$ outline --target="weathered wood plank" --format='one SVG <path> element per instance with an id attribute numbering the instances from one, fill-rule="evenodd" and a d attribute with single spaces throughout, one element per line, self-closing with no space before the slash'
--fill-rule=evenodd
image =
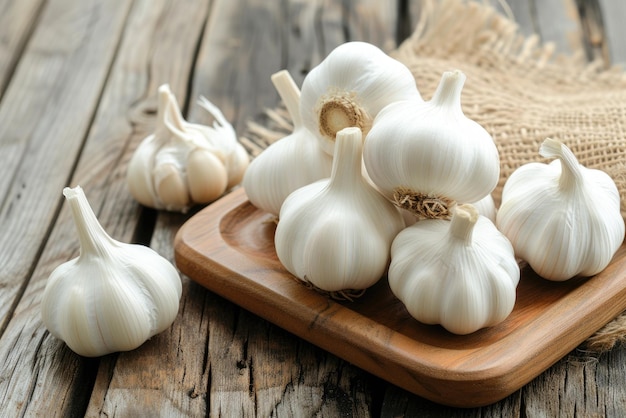
<path id="1" fill-rule="evenodd" d="M 626 2 L 622 1 L 608 0 L 597 0 L 600 6 L 602 22 L 602 26 L 605 34 L 605 40 L 607 52 L 606 61 L 617 65 L 626 66 L 626 28 L 623 21 L 626 17 Z"/>
<path id="2" fill-rule="evenodd" d="M 11 77 L 24 48 L 24 47 L 31 35 L 42 8 L 43 0 L 4 0 L 0 2 L 0 98 L 2 98 L 5 88 Z"/>
<path id="3" fill-rule="evenodd" d="M 201 12 L 207 3 L 197 2 L 178 8 L 182 3 L 145 1 L 136 3 L 110 80 L 103 95 L 100 107 L 72 183 L 80 183 L 84 188 L 105 229 L 116 238 L 127 242 L 132 239 L 139 213 L 137 204 L 127 193 L 125 181 L 125 167 L 134 147 L 152 130 L 156 108 L 156 87 L 163 82 L 170 82 L 174 90 L 181 94 L 183 101 L 197 40 L 205 20 Z M 51 237 L 23 301 L 31 323 L 25 324 L 26 316 L 13 319 L 3 341 L 20 346 L 20 351 L 39 359 L 41 363 L 31 374 L 14 375 L 11 384 L 39 388 L 30 404 L 28 397 L 8 391 L 9 401 L 25 403 L 31 411 L 49 410 L 51 405 L 38 402 L 62 395 L 70 406 L 81 405 L 84 411 L 94 377 L 93 361 L 87 362 L 70 352 L 59 342 L 43 333 L 37 308 L 46 277 L 55 266 L 76 254 L 77 241 L 67 212 L 63 210 L 60 220 Z M 144 386 L 135 384 L 136 393 L 153 393 L 145 389 L 153 382 L 140 373 L 132 374 L 143 368 L 158 375 L 155 367 L 145 368 L 145 357 L 144 362 L 120 368 L 131 380 L 143 382 Z M 23 365 L 29 358 L 20 358 L 8 364 L 7 373 Z M 113 389 L 107 399 L 114 407 L 120 400 Z M 117 356 L 113 355 L 102 359 L 106 367 L 115 362 Z M 40 385 L 40 381 L 57 379 L 54 385 Z M 74 380 L 57 376 L 61 370 L 70 375 Z M 67 412 L 60 407 L 50 413 L 63 415 Z M 202 376 L 189 372 L 189 378 L 202 380 Z M 160 354 L 176 353 L 175 349 L 167 351 L 156 348 Z M 145 399 L 146 405 L 160 406 L 151 399 Z M 171 9 L 185 11 L 186 15 L 175 15 Z M 37 344 L 25 340 L 31 333 Z M 126 364 L 126 358 L 121 354 L 120 359 L 122 365 Z M 165 368 L 168 362 L 154 362 Z M 171 240 L 167 239 L 167 247 L 171 252 Z M 193 414 L 194 408 L 188 404 L 188 412 Z M 66 181 L 70 175 L 70 165 L 65 176 Z M 96 392 L 94 397 L 108 395 Z M 174 340 L 174 347 L 181 341 Z M 112 30 L 110 22 L 106 30 Z M 189 35 L 186 43 L 184 33 Z M 164 404 L 166 399 L 159 395 Z M 98 389 L 102 386 L 98 379 Z"/>
<path id="4" fill-rule="evenodd" d="M 88 130 L 121 35 L 130 5 L 122 1 L 86 1 L 54 0 L 48 2 L 37 27 L 22 57 L 0 106 L 0 136 L 2 155 L 0 188 L 4 197 L 0 213 L 0 263 L 3 267 L 0 282 L 3 287 L 0 304 L 3 323 L 0 350 L 3 366 L 0 376 L 1 410 L 13 411 L 17 414 L 45 414 L 51 416 L 67 416 L 77 414 L 85 407 L 93 361 L 82 361 L 49 336 L 40 322 L 39 302 L 45 281 L 53 267 L 77 254 L 75 231 L 67 215 L 63 219 L 64 228 L 51 235 L 44 262 L 38 264 L 42 244 L 48 237 L 62 198 L 61 191 L 70 176 Z"/>
<path id="5" fill-rule="evenodd" d="M 60 191 L 66 182 L 87 131 L 114 53 L 128 7 L 114 2 L 99 4 L 94 1 L 85 2 L 60 0 L 49 3 L 34 34 L 0 105 L 0 229 L 0 263 L 3 267 L 0 273 L 0 284 L 3 288 L 0 298 L 0 331 L 6 326 L 12 307 L 28 280 L 61 200 Z"/>

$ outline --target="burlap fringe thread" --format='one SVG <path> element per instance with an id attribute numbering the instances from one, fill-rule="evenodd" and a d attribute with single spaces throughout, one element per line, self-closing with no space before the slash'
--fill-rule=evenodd
<path id="1" fill-rule="evenodd" d="M 468 76 L 462 95 L 464 113 L 491 132 L 499 149 L 501 161 L 501 179 L 493 194 L 494 199 L 498 205 L 504 181 L 516 168 L 530 161 L 542 161 L 538 154 L 540 144 L 547 137 L 558 139 L 569 146 L 583 165 L 605 171 L 614 179 L 620 193 L 622 216 L 626 216 L 626 74 L 619 68 L 605 68 L 602 62 L 587 63 L 582 56 L 556 56 L 550 44 L 541 45 L 537 36 L 525 37 L 519 33 L 516 23 L 500 14 L 489 5 L 465 0 L 423 0 L 419 21 L 413 35 L 391 54 L 411 70 L 425 99 L 434 92 L 443 72 L 452 69 L 460 69 Z M 626 341 L 626 312 L 592 335 L 580 348 L 588 354 L 599 355 Z M 288 113 L 282 108 L 267 111 L 267 125 L 250 122 L 248 134 L 254 139 L 251 143 L 268 145 L 291 131 L 292 127 Z M 264 148 L 257 145 L 258 149 L 251 149 L 254 155 Z"/>

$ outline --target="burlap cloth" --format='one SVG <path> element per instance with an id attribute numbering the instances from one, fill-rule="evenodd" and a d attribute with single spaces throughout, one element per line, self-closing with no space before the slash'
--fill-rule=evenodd
<path id="1" fill-rule="evenodd" d="M 549 136 L 568 144 L 582 165 L 603 170 L 613 178 L 620 192 L 622 216 L 626 215 L 626 74 L 619 68 L 606 69 L 602 63 L 589 63 L 576 56 L 555 56 L 550 45 L 541 45 L 536 37 L 525 38 L 518 32 L 516 24 L 486 4 L 459 0 L 424 0 L 419 22 L 412 36 L 390 54 L 408 66 L 414 75 L 419 89 L 426 100 L 433 94 L 443 71 L 459 68 L 468 76 L 462 95 L 463 110 L 468 117 L 478 122 L 490 132 L 499 148 L 501 163 L 501 179 L 493 194 L 495 201 L 499 204 L 503 184 L 512 171 L 526 162 L 542 161 L 538 154 L 540 143 Z M 626 313 L 623 313 L 587 340 L 580 348 L 592 353 L 601 353 L 626 340 Z M 249 135 L 257 137 L 255 142 L 270 143 L 291 130 L 288 116 L 282 108 L 268 111 L 268 123 L 250 125 Z"/>

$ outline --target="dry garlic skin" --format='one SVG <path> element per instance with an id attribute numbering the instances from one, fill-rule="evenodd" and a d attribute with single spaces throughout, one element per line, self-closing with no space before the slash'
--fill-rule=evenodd
<path id="1" fill-rule="evenodd" d="M 521 166 L 508 178 L 503 189 L 502 202 L 496 218 L 497 226 L 512 242 L 517 256 L 527 261 L 536 273 L 549 280 L 562 281 L 578 276 L 592 276 L 606 268 L 623 241 L 625 232 L 624 221 L 620 212 L 620 196 L 613 180 L 603 171 L 587 168 L 579 164 L 571 150 L 558 141 L 549 139 L 543 143 L 540 151 L 542 156 L 556 159 L 548 164 L 532 163 Z"/>
<path id="2" fill-rule="evenodd" d="M 411 316 L 425 324 L 440 324 L 449 331 L 456 334 L 468 334 L 485 327 L 496 325 L 506 319 L 513 309 L 516 298 L 516 289 L 520 276 L 520 271 L 510 242 L 499 232 L 491 221 L 477 213 L 471 205 L 464 205 L 456 208 L 451 221 L 438 219 L 421 220 L 400 232 L 393 242 L 391 250 L 391 261 L 388 274 L 390 287 L 395 296 L 403 302 Z"/>
<path id="3" fill-rule="evenodd" d="M 404 226 L 402 215 L 393 205 L 366 182 L 361 173 L 361 134 L 359 128 L 348 128 L 339 132 L 331 177 L 298 189 L 288 196 L 281 208 L 274 241 L 277 255 L 284 267 L 296 277 L 324 291 L 335 292 L 364 289 L 372 285 L 382 277 L 388 263 L 390 246 L 394 237 Z"/>
<path id="4" fill-rule="evenodd" d="M 448 210 L 455 202 L 460 204 L 480 201 L 493 191 L 499 179 L 500 167 L 498 150 L 490 134 L 480 125 L 463 114 L 461 106 L 461 92 L 466 77 L 463 73 L 456 71 L 444 73 L 440 84 L 432 99 L 426 102 L 416 100 L 390 104 L 379 113 L 365 141 L 364 150 L 364 162 L 368 175 L 381 192 L 393 200 L 401 207 L 414 212 L 417 216 L 429 218 L 449 216 Z"/>
<path id="5" fill-rule="evenodd" d="M 322 148 L 329 154 L 333 154 L 335 137 L 341 129 L 349 127 L 358 127 L 365 137 L 371 126 L 373 120 L 381 109 L 392 102 L 411 99 L 421 100 L 414 77 L 405 65 L 392 58 L 375 46 L 364 42 L 348 42 L 337 47 L 317 66 L 308 73 L 302 85 L 300 109 L 304 125 L 320 139 Z"/>

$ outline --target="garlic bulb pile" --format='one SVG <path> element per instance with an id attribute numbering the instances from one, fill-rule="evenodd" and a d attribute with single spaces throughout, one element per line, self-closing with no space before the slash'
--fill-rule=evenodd
<path id="1" fill-rule="evenodd" d="M 216 119 L 212 127 L 189 123 L 183 119 L 175 98 L 166 84 L 159 87 L 159 99 L 157 123 L 154 133 L 143 140 L 134 153 L 129 163 L 127 174 L 127 181 L 130 192 L 138 202 L 151 208 L 185 212 L 194 204 L 208 203 L 218 198 L 229 188 L 240 182 L 248 165 L 249 158 L 244 148 L 237 140 L 235 132 L 219 110 L 204 97 L 198 103 Z"/>
<path id="2" fill-rule="evenodd" d="M 272 75 L 272 80 L 288 111 L 293 121 L 294 128 L 291 134 L 273 143 L 253 160 L 245 173 L 242 184 L 251 203 L 256 207 L 274 215 L 278 215 L 282 203 L 290 193 L 299 188 L 313 182 L 330 176 L 332 161 L 332 157 L 322 150 L 317 139 L 302 123 L 299 111 L 300 93 L 294 81 L 285 69 Z"/>
<path id="3" fill-rule="evenodd" d="M 405 305 L 409 313 L 418 321 L 428 324 L 440 324 L 454 334 L 469 334 L 482 328 L 498 324 L 510 315 L 515 303 L 517 286 L 520 276 L 520 271 L 514 255 L 513 247 L 504 235 L 498 231 L 493 223 L 479 214 L 474 207 L 468 204 L 454 207 L 451 221 L 438 219 L 421 220 L 400 232 L 393 242 L 388 277 L 391 290 Z"/>
<path id="4" fill-rule="evenodd" d="M 347 127 L 359 127 L 365 137 L 371 127 L 373 120 L 381 109 L 392 102 L 403 100 L 421 100 L 414 78 L 406 66 L 386 54 L 376 46 L 363 42 L 347 42 L 337 47 L 318 65 L 309 72 L 305 78 L 302 86 L 300 110 L 304 125 L 319 138 L 322 148 L 329 154 L 334 153 L 334 143 L 337 132 Z"/>
<path id="5" fill-rule="evenodd" d="M 576 158 L 569 148 L 557 140 L 546 139 L 540 149 L 541 156 L 556 159 L 549 164 L 531 163 L 522 166 L 510 175 L 505 184 L 502 195 L 502 202 L 497 215 L 497 226 L 511 240 L 517 255 L 523 259 L 542 277 L 556 281 L 563 281 L 578 275 L 591 276 L 600 272 L 607 266 L 624 239 L 625 229 L 624 221 L 620 213 L 620 198 L 616 185 L 610 177 L 602 171 L 587 168 L 579 164 Z"/>
<path id="6" fill-rule="evenodd" d="M 361 172 L 362 150 L 362 140 L 360 128 L 353 127 L 344 129 L 337 134 L 331 177 L 300 188 L 288 196 L 281 209 L 274 240 L 278 258 L 286 269 L 298 278 L 324 291 L 337 292 L 367 289 L 382 277 L 388 264 L 391 241 L 404 226 L 403 218 L 397 208 L 367 183 Z"/>
<path id="7" fill-rule="evenodd" d="M 462 88 L 466 78 L 462 71 L 445 72 L 432 99 L 426 102 L 415 100 L 390 104 L 378 114 L 366 139 L 364 150 L 364 163 L 370 178 L 383 194 L 393 199 L 396 204 L 422 218 L 448 218 L 450 206 L 457 204 L 477 202 L 492 193 L 499 179 L 500 167 L 498 150 L 490 134 L 481 126 L 463 115 L 460 101 Z"/>
<path id="8" fill-rule="evenodd" d="M 113 239 L 102 229 L 80 186 L 72 189 L 66 187 L 63 192 L 71 208 L 80 241 L 80 256 L 59 266 L 51 274 L 46 284 L 41 305 L 41 316 L 44 324 L 52 335 L 64 341 L 75 352 L 88 358 L 137 348 L 149 338 L 167 329 L 177 316 L 182 289 L 181 281 L 177 270 L 170 262 L 148 247 L 140 245 L 122 243 Z"/>

